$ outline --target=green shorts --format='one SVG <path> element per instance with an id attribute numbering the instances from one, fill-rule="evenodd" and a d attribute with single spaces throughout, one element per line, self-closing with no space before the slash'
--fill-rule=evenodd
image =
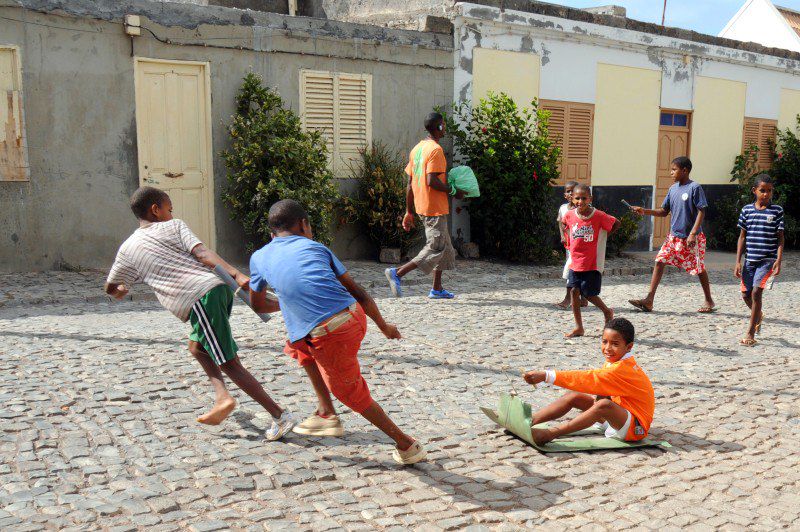
<path id="1" fill-rule="evenodd" d="M 213 361 L 218 366 L 236 358 L 238 347 L 232 336 L 229 320 L 232 309 L 234 296 L 232 290 L 225 285 L 218 285 L 201 297 L 192 307 L 189 318 L 192 328 L 189 339 L 199 343 L 209 355 Z"/>

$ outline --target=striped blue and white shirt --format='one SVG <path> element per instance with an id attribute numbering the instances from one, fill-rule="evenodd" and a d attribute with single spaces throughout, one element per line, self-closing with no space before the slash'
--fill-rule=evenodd
<path id="1" fill-rule="evenodd" d="M 778 238 L 778 231 L 784 231 L 784 212 L 782 206 L 771 204 L 763 210 L 757 209 L 754 203 L 743 206 L 737 226 L 745 231 L 746 257 L 747 262 L 757 262 L 765 260 L 777 260 Z"/>

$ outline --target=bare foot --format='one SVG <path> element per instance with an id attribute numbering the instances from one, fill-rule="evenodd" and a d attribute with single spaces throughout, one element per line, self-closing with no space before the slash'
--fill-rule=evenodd
<path id="1" fill-rule="evenodd" d="M 572 338 L 577 337 L 584 336 L 584 329 L 581 327 L 576 327 L 573 331 L 569 333 L 564 335 L 565 338 Z"/>
<path id="2" fill-rule="evenodd" d="M 554 303 L 554 306 L 560 309 L 565 310 L 570 307 L 570 301 L 566 299 L 561 302 L 557 303 Z"/>
<path id="3" fill-rule="evenodd" d="M 551 441 L 555 438 L 549 429 L 541 429 L 531 428 L 532 438 L 537 445 L 543 445 Z"/>
<path id="4" fill-rule="evenodd" d="M 236 401 L 232 397 L 228 397 L 220 402 L 216 403 L 214 407 L 207 413 L 197 418 L 198 422 L 209 425 L 218 425 L 227 418 L 229 414 L 233 411 L 236 405 Z"/>
<path id="5" fill-rule="evenodd" d="M 589 302 L 587 299 L 583 298 L 581 298 L 581 302 L 580 306 L 583 307 L 587 307 L 589 306 Z"/>
<path id="6" fill-rule="evenodd" d="M 614 318 L 614 309 L 608 308 L 608 312 L 604 312 L 604 315 L 605 323 L 607 323 Z"/>

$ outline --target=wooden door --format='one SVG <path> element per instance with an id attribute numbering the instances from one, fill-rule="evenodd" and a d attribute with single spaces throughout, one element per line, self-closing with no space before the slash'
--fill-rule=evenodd
<path id="1" fill-rule="evenodd" d="M 153 186 L 164 190 L 171 196 L 174 217 L 182 219 L 207 246 L 215 248 L 215 233 L 211 155 L 210 109 L 208 65 L 204 63 L 152 60 L 137 58 L 135 62 L 136 111 L 140 185 Z"/>
<path id="2" fill-rule="evenodd" d="M 660 208 L 667 192 L 674 182 L 670 175 L 670 169 L 671 163 L 676 157 L 689 155 L 690 115 L 685 112 L 676 112 L 663 110 L 661 114 L 661 124 L 659 130 L 656 182 L 653 208 Z M 653 225 L 652 248 L 659 248 L 669 232 L 671 216 L 661 218 L 653 217 Z"/>

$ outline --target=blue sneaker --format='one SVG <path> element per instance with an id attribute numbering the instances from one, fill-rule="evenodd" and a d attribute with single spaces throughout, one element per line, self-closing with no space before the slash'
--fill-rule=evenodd
<path id="1" fill-rule="evenodd" d="M 401 278 L 397 274 L 397 268 L 387 268 L 384 273 L 386 277 L 389 282 L 390 290 L 394 297 L 402 297 Z"/>
<path id="2" fill-rule="evenodd" d="M 433 299 L 453 299 L 456 295 L 444 289 L 437 291 L 432 289 L 429 293 L 428 298 Z"/>

